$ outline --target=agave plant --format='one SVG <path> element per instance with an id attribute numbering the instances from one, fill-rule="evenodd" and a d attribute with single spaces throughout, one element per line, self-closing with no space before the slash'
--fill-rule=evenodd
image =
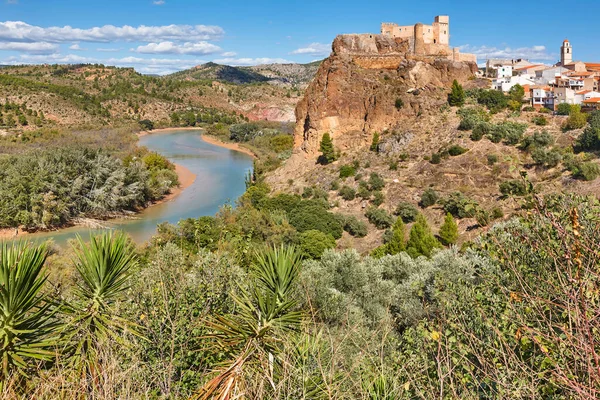
<path id="1" fill-rule="evenodd" d="M 298 280 L 301 262 L 301 256 L 293 247 L 283 247 L 257 251 L 256 262 L 251 266 L 250 275 L 253 279 L 252 287 L 248 290 L 240 288 L 240 295 L 231 295 L 238 311 L 235 315 L 219 316 L 207 323 L 215 332 L 210 336 L 215 339 L 220 349 L 233 355 L 233 359 L 222 369 L 218 375 L 204 386 L 197 397 L 203 399 L 230 399 L 239 391 L 240 382 L 246 369 L 254 369 L 253 373 L 267 378 L 273 387 L 273 365 L 277 354 L 281 348 L 286 335 L 299 329 L 302 319 L 302 312 L 297 309 L 297 304 L 292 295 Z"/>
<path id="2" fill-rule="evenodd" d="M 112 340 L 120 342 L 124 331 L 137 335 L 136 325 L 117 315 L 114 305 L 129 287 L 129 280 L 133 268 L 138 264 L 134 248 L 125 235 L 121 233 L 107 232 L 95 237 L 90 237 L 90 242 L 87 246 L 81 238 L 77 238 L 78 245 L 74 247 L 76 255 L 75 266 L 81 278 L 76 291 L 78 300 L 71 308 L 73 318 L 69 328 L 71 333 L 70 338 L 73 349 L 73 362 L 82 362 L 78 365 L 86 369 L 93 379 L 98 367 L 98 345 Z"/>
<path id="3" fill-rule="evenodd" d="M 43 270 L 48 254 L 46 245 L 33 246 L 27 243 L 21 242 L 11 245 L 4 243 L 0 244 L 0 353 L 2 362 L 1 371 L 1 381 L 3 386 L 9 376 L 16 373 L 23 377 L 27 377 L 33 365 L 43 362 L 51 361 L 55 355 L 55 346 L 57 345 L 59 322 L 55 316 L 56 308 L 51 300 L 42 290 L 47 278 Z"/>

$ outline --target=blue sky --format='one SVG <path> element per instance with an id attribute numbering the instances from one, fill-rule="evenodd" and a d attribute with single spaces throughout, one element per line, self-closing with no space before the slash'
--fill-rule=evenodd
<path id="1" fill-rule="evenodd" d="M 308 62 L 327 57 L 331 42 L 340 33 L 378 33 L 381 21 L 403 24 L 430 23 L 437 14 L 449 14 L 451 23 L 451 45 L 478 54 L 479 62 L 485 62 L 486 57 L 519 57 L 550 64 L 558 61 L 560 44 L 566 37 L 573 43 L 575 60 L 600 62 L 599 37 L 594 30 L 600 10 L 600 1 L 548 1 L 542 2 L 506 1 L 502 2 L 478 1 L 429 1 L 425 2 L 354 0 L 338 1 L 232 0 L 226 1 L 177 0 L 0 0 L 0 64 L 45 63 L 103 63 L 108 65 L 131 66 L 143 73 L 164 74 L 210 61 L 235 65 L 251 65 L 274 62 Z"/>

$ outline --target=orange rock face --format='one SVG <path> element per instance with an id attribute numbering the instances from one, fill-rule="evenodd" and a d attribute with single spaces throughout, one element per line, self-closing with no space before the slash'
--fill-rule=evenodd
<path id="1" fill-rule="evenodd" d="M 317 155 L 322 134 L 329 132 L 333 138 L 335 146 L 341 150 L 369 144 L 373 133 L 400 127 L 403 121 L 420 113 L 429 106 L 427 92 L 449 89 L 454 79 L 463 82 L 473 76 L 478 69 L 475 63 L 454 62 L 444 58 L 417 56 L 413 55 L 407 42 L 378 35 L 341 35 L 334 40 L 332 55 L 322 63 L 316 75 L 296 109 L 295 147 L 310 158 Z"/>

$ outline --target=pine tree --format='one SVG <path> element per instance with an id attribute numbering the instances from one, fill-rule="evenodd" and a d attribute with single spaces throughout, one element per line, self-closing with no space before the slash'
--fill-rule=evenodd
<path id="1" fill-rule="evenodd" d="M 433 249 L 442 247 L 432 233 L 425 218 L 422 214 L 419 214 L 414 224 L 411 229 L 407 246 L 407 251 L 410 256 L 414 258 L 422 255 L 430 258 Z"/>
<path id="2" fill-rule="evenodd" d="M 319 162 L 322 164 L 328 164 L 335 161 L 335 151 L 331 137 L 329 133 L 325 133 L 320 143 L 320 150 L 322 154 L 319 158 Z"/>
<path id="3" fill-rule="evenodd" d="M 370 147 L 370 151 L 377 152 L 378 152 L 378 146 L 380 137 L 379 133 L 376 132 L 373 134 L 372 143 Z"/>
<path id="4" fill-rule="evenodd" d="M 451 214 L 447 213 L 446 217 L 445 217 L 443 225 L 440 227 L 439 236 L 443 244 L 446 245 L 455 244 L 458 238 L 458 226 Z"/>
<path id="5" fill-rule="evenodd" d="M 465 102 L 465 93 L 463 87 L 459 84 L 457 80 L 454 80 L 452 86 L 452 90 L 448 97 L 448 102 L 450 106 L 463 106 Z"/>
<path id="6" fill-rule="evenodd" d="M 394 224 L 392 228 L 392 236 L 391 240 L 387 243 L 386 248 L 386 253 L 391 255 L 395 255 L 405 250 L 405 225 L 402 218 L 398 218 Z"/>

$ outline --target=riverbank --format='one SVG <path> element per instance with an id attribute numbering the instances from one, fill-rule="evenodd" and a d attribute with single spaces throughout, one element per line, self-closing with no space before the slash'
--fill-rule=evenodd
<path id="1" fill-rule="evenodd" d="M 171 189 L 171 192 L 158 201 L 154 202 L 144 209 L 139 211 L 142 212 L 156 205 L 165 203 L 173 200 L 183 192 L 183 191 L 194 183 L 197 177 L 194 173 L 184 166 L 178 164 L 174 164 L 176 173 L 178 174 L 179 185 Z M 24 238 L 32 233 L 30 233 L 16 228 L 8 228 L 4 229 L 0 229 L 0 240 L 10 240 Z M 76 226 L 87 226 L 87 224 L 76 223 L 70 226 L 67 226 L 57 229 L 57 231 L 61 229 Z"/>

